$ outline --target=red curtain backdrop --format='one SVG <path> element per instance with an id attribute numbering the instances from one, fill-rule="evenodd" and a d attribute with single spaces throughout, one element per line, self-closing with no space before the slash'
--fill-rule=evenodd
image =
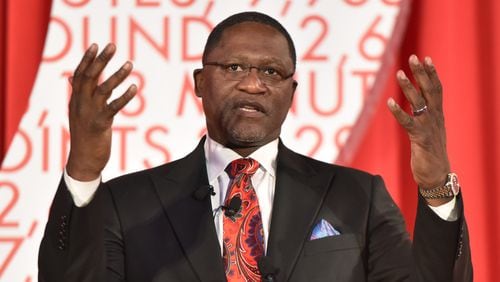
<path id="1" fill-rule="evenodd" d="M 500 209 L 496 203 L 500 201 L 500 166 L 500 118 L 495 114 L 500 113 L 500 97 L 500 38 L 500 2 L 493 0 L 440 0 L 415 0 L 412 4 L 411 15 L 396 65 L 390 72 L 394 73 L 401 66 L 406 66 L 409 54 L 415 53 L 422 58 L 426 55 L 431 56 L 439 71 L 445 92 L 444 102 L 448 135 L 448 148 L 453 170 L 458 173 L 462 182 L 466 213 L 471 236 L 475 281 L 496 281 L 495 269 L 500 269 L 500 235 Z M 25 1 L 5 0 L 0 2 L 0 162 L 26 109 L 41 56 L 49 17 L 51 0 L 37 0 Z M 375 114 L 356 151 L 350 165 L 383 175 L 393 195 L 405 214 L 411 228 L 415 216 L 416 188 L 410 173 L 409 162 L 409 148 L 406 135 L 398 126 L 384 104 L 388 96 L 404 101 L 392 75 L 387 84 L 384 96 L 376 107 Z"/>
<path id="2" fill-rule="evenodd" d="M 453 171 L 457 172 L 461 181 L 465 204 L 465 210 L 471 237 L 475 281 L 498 281 L 497 271 L 500 267 L 500 209 L 497 204 L 500 200 L 500 148 L 500 43 L 500 2 L 495 0 L 439 0 L 415 0 L 412 5 L 412 9 L 407 31 L 400 50 L 399 61 L 393 73 L 399 68 L 407 69 L 407 58 L 413 52 L 421 58 L 427 55 L 431 56 L 439 72 L 444 88 L 444 102 L 448 144 L 448 150 Z M 386 107 L 385 102 L 390 95 L 399 101 L 403 101 L 403 95 L 398 88 L 394 76 L 388 82 L 384 97 L 377 107 L 375 115 L 351 163 L 353 166 L 383 175 L 411 226 L 415 216 L 416 194 L 416 187 L 410 173 L 409 160 L 409 143 L 404 132 L 399 127 Z"/>
<path id="3" fill-rule="evenodd" d="M 50 14 L 51 0 L 1 0 L 0 5 L 0 130 L 0 164 L 17 129 L 18 123 L 27 109 L 29 99 L 41 58 Z"/>

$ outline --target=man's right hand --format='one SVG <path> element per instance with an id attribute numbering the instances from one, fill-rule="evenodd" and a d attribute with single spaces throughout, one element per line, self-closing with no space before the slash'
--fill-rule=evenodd
<path id="1" fill-rule="evenodd" d="M 132 70 L 132 63 L 128 61 L 115 73 L 102 83 L 98 84 L 99 77 L 107 64 L 114 55 L 116 48 L 114 44 L 108 44 L 97 57 L 97 44 L 92 44 L 87 50 L 70 80 L 72 87 L 72 93 L 69 105 L 69 120 L 71 147 L 66 168 L 68 175 L 79 181 L 90 181 L 99 177 L 110 157 L 113 117 L 136 95 L 137 87 L 133 84 L 119 97 L 109 103 L 107 102 L 115 88 L 122 83 Z"/>

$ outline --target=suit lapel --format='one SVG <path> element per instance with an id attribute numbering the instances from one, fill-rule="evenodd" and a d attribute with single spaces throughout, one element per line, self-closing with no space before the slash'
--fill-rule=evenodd
<path id="1" fill-rule="evenodd" d="M 195 150 L 184 158 L 168 165 L 166 170 L 160 170 L 152 176 L 155 188 L 160 198 L 164 210 L 188 259 L 201 281 L 224 281 L 225 277 L 223 264 L 213 219 L 211 203 L 209 196 L 202 200 L 198 200 L 193 197 L 193 193 L 202 186 L 208 186 L 205 157 L 203 148 L 204 138 Z"/>
<path id="2" fill-rule="evenodd" d="M 277 281 L 287 281 L 296 263 L 304 244 L 308 239 L 314 224 L 314 220 L 318 213 L 324 198 L 333 179 L 333 174 L 331 170 L 323 172 L 313 168 L 311 164 L 311 161 L 289 150 L 280 142 L 278 155 L 276 184 L 269 239 L 267 254 L 270 258 L 274 266 L 280 269 Z"/>
<path id="3" fill-rule="evenodd" d="M 194 199 L 193 194 L 198 188 L 208 184 L 205 159 L 203 147 L 204 138 L 195 150 L 184 158 L 168 165 L 152 174 L 152 179 L 156 190 L 159 196 L 164 210 L 189 261 L 200 280 L 207 281 L 225 281 L 225 276 L 222 258 L 213 220 L 211 202 L 209 196 L 202 200 Z M 307 241 L 324 198 L 333 179 L 333 174 L 331 170 L 323 172 L 312 167 L 311 161 L 289 150 L 280 142 L 278 154 L 276 184 L 267 254 L 270 258 L 274 266 L 280 269 L 277 281 L 284 281 L 288 280 L 295 265 L 305 242 Z"/>

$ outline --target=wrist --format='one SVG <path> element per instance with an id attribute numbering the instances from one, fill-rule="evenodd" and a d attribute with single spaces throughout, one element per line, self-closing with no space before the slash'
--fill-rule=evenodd
<path id="1" fill-rule="evenodd" d="M 417 179 L 415 179 L 420 189 L 427 190 L 433 189 L 437 187 L 442 186 L 446 183 L 449 172 L 450 174 L 450 169 L 440 169 L 439 170 L 435 170 L 432 174 L 430 173 L 426 175 L 422 175 Z"/>
<path id="2" fill-rule="evenodd" d="M 98 169 L 92 168 L 92 166 L 84 165 L 83 162 L 72 161 L 72 158 L 70 157 L 66 165 L 66 171 L 68 175 L 72 178 L 76 180 L 85 182 L 86 181 L 91 181 L 96 179 L 100 177 L 101 173 L 102 170 Z"/>

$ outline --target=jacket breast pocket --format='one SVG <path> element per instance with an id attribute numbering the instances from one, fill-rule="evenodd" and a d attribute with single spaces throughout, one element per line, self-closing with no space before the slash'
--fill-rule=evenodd
<path id="1" fill-rule="evenodd" d="M 303 251 L 294 271 L 290 281 L 306 281 L 310 282 L 337 281 L 365 281 L 365 266 L 363 254 L 364 245 L 360 234 L 351 234 L 344 234 L 308 241 L 304 245 Z"/>
<path id="2" fill-rule="evenodd" d="M 360 249 L 362 246 L 359 234 L 340 234 L 342 235 L 331 236 L 314 240 L 309 241 L 305 243 L 304 250 L 304 256 L 308 256 L 317 254 L 321 253 L 338 251 L 345 250 L 356 249 Z"/>

